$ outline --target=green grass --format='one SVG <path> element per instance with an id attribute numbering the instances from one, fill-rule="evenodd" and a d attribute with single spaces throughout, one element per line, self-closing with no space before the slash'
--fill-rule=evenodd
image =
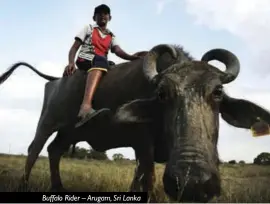
<path id="1" fill-rule="evenodd" d="M 85 191 L 89 192 L 98 191 L 127 191 L 132 180 L 135 166 L 135 163 L 130 161 L 121 162 L 105 161 L 91 161 L 71 159 L 62 159 L 60 167 L 63 184 L 68 191 Z M 220 197 L 214 199 L 210 202 L 270 202 L 270 166 L 258 166 L 250 164 L 236 165 L 224 164 L 220 166 L 220 170 L 222 179 L 222 193 Z M 4 155 L 0 155 L 0 191 L 14 191 L 17 187 L 24 168 L 25 156 Z M 50 181 L 49 164 L 47 158 L 39 158 L 33 169 L 30 179 L 29 191 L 48 191 L 50 187 Z M 164 166 L 157 163 L 156 168 L 157 181 L 155 185 L 155 193 L 158 202 L 169 202 L 163 190 L 162 178 Z"/>

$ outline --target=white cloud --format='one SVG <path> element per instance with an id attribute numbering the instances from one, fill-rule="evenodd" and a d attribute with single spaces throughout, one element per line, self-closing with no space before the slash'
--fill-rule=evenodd
<path id="1" fill-rule="evenodd" d="M 256 44 L 262 40 L 267 39 L 267 34 L 270 30 L 269 24 L 270 20 L 270 2 L 266 0 L 256 1 L 258 0 L 229 0 L 223 1 L 207 0 L 203 1 L 199 0 L 186 0 L 187 12 L 195 16 L 197 23 L 205 25 L 215 29 L 223 29 L 227 30 L 236 35 L 244 39 L 249 44 Z M 266 46 L 263 42 L 259 46 Z"/>
<path id="2" fill-rule="evenodd" d="M 223 30 L 227 31 L 243 40 L 250 49 L 250 58 L 254 59 L 253 64 L 254 62 L 254 71 L 258 70 L 269 73 L 269 67 L 265 66 L 262 66 L 270 63 L 269 57 L 270 51 L 269 43 L 270 45 L 270 1 L 266 0 L 222 0 L 218 1 L 214 0 L 186 0 L 186 11 L 195 18 L 195 22 L 200 25 L 204 25 L 215 30 Z"/>

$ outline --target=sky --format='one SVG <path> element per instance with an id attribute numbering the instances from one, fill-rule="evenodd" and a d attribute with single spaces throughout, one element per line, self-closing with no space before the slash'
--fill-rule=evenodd
<path id="1" fill-rule="evenodd" d="M 29 63 L 45 73 L 60 77 L 68 61 L 68 53 L 76 35 L 86 24 L 93 23 L 92 19 L 94 7 L 104 2 L 111 7 L 112 17 L 109 27 L 116 36 L 122 48 L 127 52 L 132 54 L 138 51 L 147 50 L 158 44 L 166 43 L 173 44 L 180 44 L 198 60 L 204 53 L 213 48 L 222 48 L 230 50 L 238 56 L 241 64 L 241 70 L 238 78 L 233 83 L 224 86 L 227 92 L 231 97 L 247 99 L 269 110 L 270 109 L 270 0 L 264 0 L 159 0 L 102 0 L 60 0 L 56 1 L 52 0 L 41 1 L 29 0 L 20 1 L 14 0 L 0 0 L 0 25 L 1 29 L 0 48 L 0 73 L 4 72 L 10 66 L 19 61 L 24 61 Z M 26 154 L 28 147 L 34 136 L 42 105 L 45 81 L 26 67 L 20 67 L 5 83 L 0 86 L 0 152 L 16 154 Z M 249 130 L 232 127 L 220 119 L 220 135 L 218 145 L 218 151 L 222 160 L 244 160 L 250 163 L 260 152 L 270 152 L 270 136 L 254 138 Z M 134 151 L 130 148 L 120 148 L 106 151 L 110 159 L 114 153 L 122 153 L 126 158 L 134 159 Z M 53 134 L 47 142 L 42 151 L 41 155 L 47 155 L 47 146 L 56 134 Z M 125 61 L 110 53 L 109 58 L 117 63 Z M 223 64 L 213 62 L 223 71 Z M 89 148 L 88 144 L 81 142 L 79 146 Z"/>

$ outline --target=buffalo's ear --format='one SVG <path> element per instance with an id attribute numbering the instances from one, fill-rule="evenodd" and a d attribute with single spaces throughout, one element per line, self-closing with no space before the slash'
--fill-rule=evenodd
<path id="1" fill-rule="evenodd" d="M 116 112 L 115 116 L 115 120 L 118 122 L 135 123 L 143 123 L 152 122 L 154 118 L 155 119 L 157 111 L 158 105 L 158 104 L 155 98 L 152 98 L 148 99 L 140 99 L 134 100 L 121 106 Z"/>
<path id="2" fill-rule="evenodd" d="M 249 101 L 242 99 L 238 99 L 232 98 L 225 94 L 223 99 L 220 105 L 220 109 L 221 117 L 228 123 L 236 127 L 249 129 L 252 126 L 258 121 L 258 118 L 270 124 L 270 114 L 268 111 L 261 107 Z"/>

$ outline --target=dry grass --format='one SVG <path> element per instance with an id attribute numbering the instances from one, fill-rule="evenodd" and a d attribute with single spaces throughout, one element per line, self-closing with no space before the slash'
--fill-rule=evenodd
<path id="1" fill-rule="evenodd" d="M 73 159 L 62 159 L 61 166 L 61 174 L 63 183 L 66 188 L 71 191 L 128 191 L 129 185 L 133 177 L 135 164 L 131 162 L 94 161 L 85 161 Z M 220 167 L 222 179 L 222 194 L 219 198 L 215 198 L 210 202 L 270 202 L 270 166 L 257 166 L 249 164 L 241 165 L 238 164 L 234 165 L 225 164 Z M 13 191 L 17 188 L 20 177 L 23 172 L 25 157 L 10 155 L 2 155 L 0 158 L 0 191 Z M 47 158 L 40 158 L 33 169 L 30 181 L 30 187 L 29 191 L 45 191 L 49 190 L 50 184 L 49 166 Z M 164 166 L 160 164 L 156 165 L 157 182 L 155 188 L 155 192 L 158 202 L 167 202 L 169 201 L 163 191 L 162 180 Z"/>

